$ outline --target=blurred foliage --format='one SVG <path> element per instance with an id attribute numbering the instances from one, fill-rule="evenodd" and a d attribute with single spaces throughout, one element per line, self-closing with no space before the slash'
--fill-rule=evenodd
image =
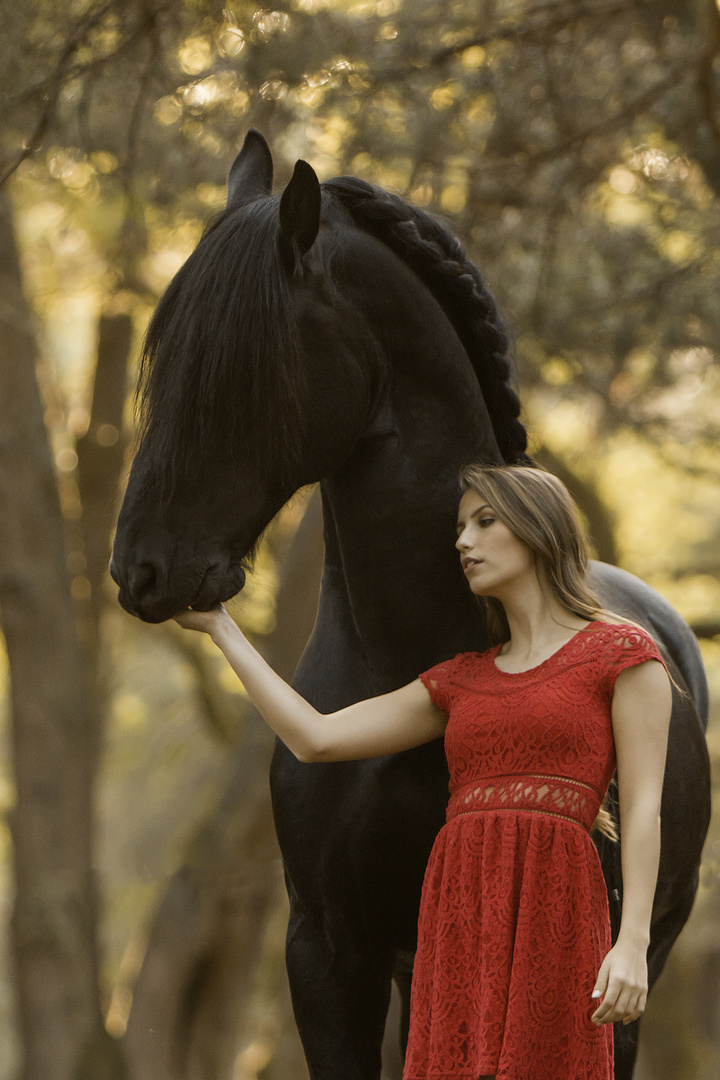
<path id="1" fill-rule="evenodd" d="M 622 564 L 655 585 L 709 637 L 720 633 L 719 369 L 720 205 L 720 15 L 714 0 L 576 0 L 534 4 L 516 0 L 295 0 L 270 7 L 209 0 L 111 0 L 64 4 L 32 0 L 0 15 L 1 171 L 11 176 L 27 284 L 44 333 L 43 387 L 69 533 L 72 573 L 82 576 L 82 554 L 71 541 L 78 514 L 75 441 L 88 427 L 98 312 L 127 311 L 135 317 L 138 338 L 159 292 L 196 243 L 206 221 L 223 205 L 226 171 L 249 125 L 262 130 L 273 149 L 280 184 L 300 156 L 324 178 L 347 172 L 381 184 L 444 217 L 482 269 L 514 326 L 522 394 L 533 450 L 552 452 L 606 507 Z M 213 659 L 164 630 L 148 629 L 108 611 L 105 630 L 115 689 L 99 796 L 106 906 L 103 926 L 108 1007 L 119 1032 L 149 911 L 198 820 L 221 788 L 229 747 L 241 740 L 244 700 Z M 720 835 L 714 827 L 696 911 L 673 960 L 695 973 L 686 991 L 695 1003 L 717 975 L 700 972 L 700 951 L 720 919 Z M 256 636 L 272 631 L 278 567 L 271 543 L 260 548 L 255 576 L 237 602 L 236 616 Z M 720 1014 L 693 1028 L 696 1045 L 672 1075 L 705 1078 L 703 1061 L 720 1052 Z M 720 647 L 708 640 L 706 654 L 716 702 L 720 700 Z M 710 737 L 715 767 L 720 759 L 720 717 L 715 712 Z M 291 505 L 277 529 L 291 533 L 299 514 Z M 661 1078 L 661 1063 L 647 1058 L 644 1076 Z M 9 770 L 4 766 L 0 801 L 10 802 Z"/>

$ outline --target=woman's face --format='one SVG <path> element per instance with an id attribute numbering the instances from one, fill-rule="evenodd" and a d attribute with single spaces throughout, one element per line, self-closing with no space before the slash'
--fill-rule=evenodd
<path id="1" fill-rule="evenodd" d="M 467 490 L 463 495 L 459 505 L 456 547 L 460 553 L 463 570 L 474 594 L 502 597 L 508 588 L 536 575 L 532 552 L 496 515 L 487 501 L 472 490 Z"/>

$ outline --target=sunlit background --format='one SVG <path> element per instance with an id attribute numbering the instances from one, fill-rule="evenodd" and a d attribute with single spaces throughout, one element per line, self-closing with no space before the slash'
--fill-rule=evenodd
<path id="1" fill-rule="evenodd" d="M 187 641 L 175 627 L 142 625 L 118 609 L 110 577 L 93 579 L 87 552 L 110 542 L 83 502 L 82 447 L 94 446 L 113 469 L 131 446 L 136 359 L 147 318 L 162 290 L 196 244 L 206 223 L 224 205 L 226 172 L 249 126 L 259 128 L 272 146 L 279 188 L 300 156 L 324 179 L 348 172 L 390 189 L 443 218 L 481 269 L 512 323 L 530 452 L 564 479 L 582 506 L 598 555 L 639 575 L 671 601 L 699 635 L 714 701 L 708 736 L 718 801 L 720 670 L 720 376 L 716 359 L 720 314 L 720 15 L 714 0 L 556 2 L 536 4 L 503 0 L 297 0 L 271 8 L 199 0 L 49 3 L 4 4 L 0 75 L 4 122 L 0 151 L 40 357 L 38 373 L 66 528 L 67 565 L 79 620 L 100 625 L 95 662 L 103 688 L 96 787 L 100 997 L 106 1031 L 119 1040 L 127 1028 L 136 980 L 155 939 L 170 884 L 188 873 L 255 875 L 252 853 L 229 866 L 213 832 L 250 724 L 247 698 L 210 643 Z M 650 1000 L 636 1080 L 715 1080 L 720 1056 L 720 836 L 716 817 L 707 841 L 695 909 Z M 291 1018 L 283 963 L 285 901 L 277 858 L 263 869 L 252 963 L 234 1030 L 232 1063 L 207 1058 L 204 1070 L 181 1074 L 225 1080 L 303 1080 L 306 1074 Z M 314 505 L 302 491 L 269 529 L 247 587 L 231 608 L 240 625 L 283 666 L 295 657 L 275 618 L 295 531 Z M 9 943 L 13 888 L 10 827 L 0 824 L 0 1080 L 15 1078 L 20 1060 Z M 114 422 L 92 415 L 100 319 L 128 365 Z M 0 650 L 0 807 L 15 805 L 5 655 Z M 322 543 L 317 526 L 308 526 L 312 542 L 315 568 Z M 388 1045 L 386 1079 L 398 1074 Z M 311 599 L 299 623 L 312 623 Z"/>

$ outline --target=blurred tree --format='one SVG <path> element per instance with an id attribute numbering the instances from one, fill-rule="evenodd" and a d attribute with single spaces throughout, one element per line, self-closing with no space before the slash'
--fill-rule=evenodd
<path id="1" fill-rule="evenodd" d="M 96 895 L 92 858 L 90 746 L 93 742 L 93 691 L 79 635 L 65 560 L 63 521 L 35 370 L 37 358 L 33 316 L 23 296 L 17 253 L 7 199 L 0 199 L 0 301 L 4 346 L 0 368 L 0 399 L 3 403 L 0 437 L 0 607 L 11 672 L 14 770 L 18 801 L 12 819 L 16 897 L 12 924 L 19 1012 L 25 1055 L 23 1075 L 38 1080 L 91 1076 L 109 1079 L 122 1076 L 117 1055 L 103 1028 L 98 991 L 95 940 Z"/>
<path id="2" fill-rule="evenodd" d="M 82 511 L 84 568 L 87 576 L 76 580 L 75 591 L 88 591 L 92 626 L 90 632 L 92 649 L 96 652 L 104 584 L 110 555 L 110 542 L 115 523 L 115 503 L 125 458 L 126 442 L 123 419 L 128 387 L 128 367 L 131 346 L 132 320 L 128 314 L 102 314 L 99 321 L 97 357 L 93 385 L 93 395 L 88 430 L 77 441 L 77 480 Z"/>

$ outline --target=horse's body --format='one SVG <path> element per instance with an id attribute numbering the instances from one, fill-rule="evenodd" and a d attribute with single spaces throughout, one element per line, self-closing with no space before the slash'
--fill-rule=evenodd
<path id="1" fill-rule="evenodd" d="M 120 518 L 112 566 L 124 607 L 148 621 L 159 621 L 190 605 L 205 609 L 236 593 L 244 579 L 240 565 L 273 515 L 300 485 L 321 480 L 325 521 L 325 564 L 317 623 L 294 680 L 297 689 L 323 712 L 402 686 L 434 663 L 463 651 L 487 648 L 484 626 L 453 549 L 459 468 L 472 460 L 516 460 L 525 449 L 502 324 L 480 276 L 453 241 L 431 218 L 381 191 L 347 178 L 326 184 L 322 194 L 310 167 L 300 162 L 280 202 L 270 195 L 272 164 L 264 139 L 251 132 L 231 172 L 228 208 L 172 283 L 148 332 L 147 423 Z M 271 778 L 276 823 L 292 902 L 287 957 L 294 1007 L 313 1080 L 373 1080 L 380 1075 L 380 1048 L 393 972 L 407 1001 L 423 870 L 447 802 L 447 770 L 439 742 L 394 757 L 329 765 L 302 765 L 278 743 Z M 606 606 L 644 623 L 659 642 L 679 684 L 688 686 L 692 696 L 675 695 L 663 802 L 663 844 L 649 958 L 652 983 L 691 908 L 709 812 L 709 770 L 701 722 L 708 701 L 697 645 L 686 625 L 660 596 L 624 572 L 595 563 L 593 580 Z M 598 838 L 617 933 L 621 882 L 619 848 Z M 616 1027 L 616 1076 L 626 1080 L 632 1075 L 637 1025 Z"/>

